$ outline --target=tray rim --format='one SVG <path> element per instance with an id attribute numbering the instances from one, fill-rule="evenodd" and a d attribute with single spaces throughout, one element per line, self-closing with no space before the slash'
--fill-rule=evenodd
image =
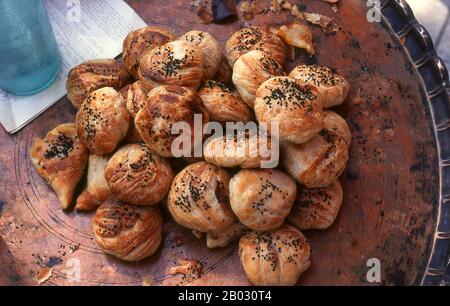
<path id="1" fill-rule="evenodd" d="M 444 61 L 437 53 L 431 36 L 424 26 L 417 20 L 409 4 L 404 0 L 381 0 L 382 22 L 390 28 L 392 33 L 399 40 L 413 39 L 423 47 L 417 60 L 413 60 L 412 54 L 417 51 L 406 44 L 402 44 L 411 64 L 422 83 L 428 108 L 430 112 L 437 152 L 438 168 L 438 177 L 439 190 L 436 225 L 431 244 L 431 248 L 426 260 L 425 270 L 420 281 L 420 285 L 450 285 L 450 223 L 447 219 L 450 215 L 450 168 L 450 147 L 446 144 L 443 133 L 450 130 L 450 88 L 449 73 Z M 428 65 L 435 73 L 435 77 L 439 86 L 428 91 L 426 79 L 426 70 L 420 69 Z M 392 27 L 392 17 L 384 13 L 388 8 L 398 14 L 396 22 L 402 22 L 400 29 L 396 30 Z M 444 96 L 445 104 L 441 105 L 433 103 L 440 95 Z M 440 122 L 435 115 L 444 112 L 445 120 Z"/>

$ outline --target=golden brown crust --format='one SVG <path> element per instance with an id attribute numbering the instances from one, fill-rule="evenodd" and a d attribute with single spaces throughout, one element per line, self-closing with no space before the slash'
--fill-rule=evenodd
<path id="1" fill-rule="evenodd" d="M 173 135 L 172 128 L 174 124 L 182 122 L 187 124 L 191 127 L 191 131 L 194 131 L 194 120 L 196 114 L 201 114 L 204 126 L 209 120 L 209 115 L 204 107 L 201 99 L 196 93 L 187 88 L 176 86 L 160 86 L 149 93 L 146 105 L 137 115 L 135 119 L 136 126 L 142 137 L 152 151 L 163 157 L 173 157 L 172 142 L 181 135 Z M 191 133 L 192 138 L 192 143 L 194 143 L 194 133 Z"/>
<path id="2" fill-rule="evenodd" d="M 223 248 L 227 246 L 232 242 L 239 239 L 243 235 L 251 230 L 238 221 L 225 230 L 216 232 L 207 233 L 206 236 L 207 247 L 210 249 L 219 248 Z"/>
<path id="3" fill-rule="evenodd" d="M 168 207 L 169 211 L 177 223 L 187 228 L 202 232 L 215 232 L 224 230 L 231 226 L 236 219 L 231 210 L 229 204 L 229 190 L 228 186 L 230 178 L 226 171 L 214 165 L 209 164 L 204 161 L 188 166 L 177 175 L 174 180 L 171 187 L 168 198 Z"/>
<path id="4" fill-rule="evenodd" d="M 272 142 L 270 138 L 260 142 L 260 137 L 258 134 L 254 135 L 240 133 L 237 135 L 228 135 L 210 140 L 204 145 L 204 157 L 207 162 L 223 167 L 232 168 L 236 167 L 247 168 L 261 168 L 264 161 L 270 162 L 272 146 Z"/>
<path id="5" fill-rule="evenodd" d="M 313 87 L 299 85 L 294 79 L 287 77 L 274 77 L 263 83 L 257 91 L 254 109 L 258 122 L 267 124 L 270 129 L 274 123 L 279 124 L 279 136 L 281 141 L 288 141 L 296 143 L 303 143 L 313 138 L 323 127 L 323 117 L 322 102 L 317 96 Z"/>
<path id="6" fill-rule="evenodd" d="M 241 56 L 234 65 L 232 80 L 243 100 L 251 107 L 253 107 L 257 90 L 264 82 L 272 77 L 286 75 L 286 73 L 281 65 L 268 54 L 258 50 L 253 50 Z"/>
<path id="7" fill-rule="evenodd" d="M 252 120 L 253 114 L 249 107 L 242 101 L 238 94 L 225 84 L 221 82 L 209 80 L 204 82 L 198 93 L 203 102 L 204 105 L 210 115 L 210 120 L 226 124 L 228 122 L 242 122 L 246 123 Z"/>
<path id="8" fill-rule="evenodd" d="M 112 87 L 119 90 L 129 82 L 130 77 L 126 69 L 123 65 L 112 59 L 105 60 L 96 60 L 88 61 L 73 68 L 69 73 L 66 85 L 67 93 L 68 98 L 76 109 L 79 109 L 82 104 L 92 92 L 104 87 Z"/>
<path id="9" fill-rule="evenodd" d="M 138 73 L 140 62 L 145 53 L 170 41 L 174 40 L 175 38 L 172 32 L 163 28 L 150 26 L 130 32 L 124 41 L 123 46 L 123 57 L 124 63 L 130 74 L 136 79 L 138 78 Z"/>
<path id="10" fill-rule="evenodd" d="M 105 176 L 105 168 L 107 164 L 108 160 L 108 156 L 103 156 L 91 154 L 89 158 L 87 174 L 87 185 L 85 189 L 77 199 L 76 204 L 76 209 L 82 211 L 89 211 L 94 210 L 98 207 L 111 196 L 111 191 L 107 183 Z"/>
<path id="11" fill-rule="evenodd" d="M 296 284 L 301 273 L 307 270 L 311 263 L 310 258 L 311 252 L 309 244 L 301 232 L 291 226 L 286 225 L 278 229 L 268 232 L 252 232 L 245 235 L 240 239 L 239 246 L 239 254 L 244 272 L 251 283 L 258 286 L 292 286 Z"/>
<path id="12" fill-rule="evenodd" d="M 312 65 L 311 66 L 305 65 L 300 65 L 291 72 L 289 76 L 298 80 L 300 84 L 315 86 L 321 98 L 324 108 L 327 108 L 342 104 L 347 99 L 350 89 L 350 85 L 347 80 L 332 69 L 324 66 Z"/>
<path id="13" fill-rule="evenodd" d="M 298 194 L 290 215 L 288 217 L 288 221 L 300 230 L 319 229 L 328 229 L 334 222 L 342 205 L 343 199 L 343 191 L 340 182 L 337 180 L 326 188 L 310 189 L 302 189 Z"/>
<path id="14" fill-rule="evenodd" d="M 248 27 L 240 30 L 233 34 L 226 44 L 226 53 L 228 61 L 231 67 L 233 67 L 238 58 L 250 51 L 255 50 L 263 51 L 271 55 L 279 64 L 284 65 L 287 57 L 287 47 L 280 38 L 271 32 L 258 27 Z"/>
<path id="15" fill-rule="evenodd" d="M 351 132 L 345 120 L 337 114 L 330 111 L 325 111 L 325 128 L 316 136 L 311 140 L 303 144 L 295 144 L 287 142 L 283 144 L 283 155 L 282 162 L 285 169 L 300 183 L 309 188 L 321 188 L 329 186 L 339 177 L 346 167 L 349 157 L 349 148 L 351 141 Z"/>
<path id="16" fill-rule="evenodd" d="M 204 70 L 202 54 L 199 48 L 185 41 L 178 40 L 166 44 L 150 51 L 142 58 L 138 74 L 143 86 L 150 90 L 162 85 L 174 85 L 187 87 L 193 90 L 197 90 L 204 76 Z"/>
<path id="17" fill-rule="evenodd" d="M 243 224 L 251 229 L 260 231 L 267 230 L 271 230 L 280 227 L 284 222 L 290 212 L 296 196 L 297 190 L 295 181 L 287 175 L 280 171 L 267 169 L 261 170 L 251 169 L 253 170 L 242 170 L 231 179 L 230 184 L 230 202 L 232 210 Z"/>
<path id="18" fill-rule="evenodd" d="M 130 123 L 130 117 L 126 107 L 124 98 L 113 88 L 105 87 L 91 93 L 81 107 L 76 116 L 77 130 L 79 138 L 89 149 L 93 154 L 102 155 L 108 154 L 114 151 L 118 145 L 124 138 L 128 131 Z"/>
<path id="19" fill-rule="evenodd" d="M 159 246 L 162 240 L 163 221 L 159 209 L 155 207 L 139 207 L 126 204 L 114 199 L 110 199 L 98 208 L 93 223 L 93 229 L 95 238 L 97 243 L 105 253 L 112 255 L 126 261 L 136 261 L 141 260 L 155 253 Z"/>
<path id="20" fill-rule="evenodd" d="M 213 78 L 216 74 L 220 66 L 223 55 L 220 45 L 216 39 L 209 33 L 202 31 L 194 30 L 184 34 L 179 39 L 187 42 L 192 44 L 201 50 L 204 68 L 204 79 L 209 79 Z"/>
<path id="21" fill-rule="evenodd" d="M 105 171 L 105 176 L 109 186 L 116 197 L 125 202 L 134 205 L 153 205 L 159 203 L 167 194 L 174 176 L 172 169 L 168 161 L 151 152 L 145 144 L 132 144 L 121 148 L 112 156 L 107 165 Z"/>
<path id="22" fill-rule="evenodd" d="M 84 173 L 89 156 L 89 152 L 85 145 L 82 144 L 77 135 L 75 124 L 63 124 L 48 133 L 44 139 L 37 139 L 32 146 L 30 150 L 30 157 L 39 174 L 43 177 L 56 193 L 62 208 L 67 210 L 72 202 L 75 190 Z"/>
<path id="23" fill-rule="evenodd" d="M 145 87 L 144 87 L 140 81 L 137 81 L 129 86 L 127 91 L 126 96 L 124 96 L 126 103 L 127 110 L 129 111 L 131 118 L 135 118 L 137 114 L 145 105 L 147 101 L 147 98 L 148 92 Z"/>

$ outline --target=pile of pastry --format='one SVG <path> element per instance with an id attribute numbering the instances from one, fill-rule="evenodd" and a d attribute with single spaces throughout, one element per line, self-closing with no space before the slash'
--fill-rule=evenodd
<path id="1" fill-rule="evenodd" d="M 160 209 L 167 209 L 178 224 L 191 230 L 197 237 L 206 239 L 208 248 L 224 247 L 234 240 L 240 239 L 239 252 L 243 269 L 250 282 L 256 285 L 295 285 L 299 277 L 310 265 L 310 246 L 300 230 L 328 228 L 335 220 L 343 200 L 343 192 L 338 179 L 348 162 L 351 134 L 346 121 L 336 113 L 326 109 L 345 102 L 349 91 L 349 83 L 334 70 L 326 67 L 301 65 L 288 74 L 285 70 L 288 48 L 281 38 L 264 29 L 255 27 L 244 28 L 232 35 L 227 43 L 225 52 L 214 37 L 207 32 L 191 31 L 178 38 L 166 29 L 148 27 L 130 33 L 124 42 L 123 61 L 109 60 L 88 61 L 72 69 L 67 82 L 68 98 L 77 110 L 76 122 L 59 126 L 33 144 L 30 154 L 36 169 L 55 191 L 63 209 L 69 209 L 73 201 L 79 211 L 96 210 L 93 227 L 96 242 L 106 253 L 127 261 L 141 260 L 155 253 L 162 241 L 163 221 Z M 201 115 L 203 125 L 213 121 L 224 125 L 229 122 L 253 122 L 277 126 L 281 154 L 278 167 L 271 169 L 261 169 L 261 165 L 268 157 L 263 151 L 233 150 L 229 147 L 247 148 L 259 140 L 257 135 L 226 135 L 205 143 L 202 158 L 174 158 L 172 146 L 178 135 L 172 134 L 172 126 L 181 121 L 193 128 L 196 115 Z M 74 200 L 81 181 L 87 181 L 80 195 Z M 204 134 L 184 136 L 206 139 Z"/>

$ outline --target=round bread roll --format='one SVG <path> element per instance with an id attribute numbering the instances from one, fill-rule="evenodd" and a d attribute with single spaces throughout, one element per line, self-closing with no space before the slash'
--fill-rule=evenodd
<path id="1" fill-rule="evenodd" d="M 81 107 L 76 116 L 77 132 L 80 139 L 89 149 L 91 153 L 98 155 L 105 155 L 113 152 L 126 135 L 130 125 L 130 117 L 126 107 L 124 98 L 114 88 L 106 87 L 92 92 Z"/>
<path id="2" fill-rule="evenodd" d="M 242 101 L 238 94 L 225 84 L 218 81 L 209 80 L 204 82 L 198 94 L 202 100 L 205 107 L 210 115 L 210 120 L 225 124 L 228 122 L 241 122 L 246 123 L 252 120 L 253 114 L 249 107 Z"/>
<path id="3" fill-rule="evenodd" d="M 95 238 L 97 243 L 105 253 L 112 255 L 125 261 L 139 261 L 155 253 L 161 243 L 162 239 L 163 221 L 159 209 L 155 207 L 139 207 L 126 204 L 114 199 L 110 199 L 97 209 L 96 214 L 93 220 L 93 229 Z"/>
<path id="4" fill-rule="evenodd" d="M 125 98 L 127 109 L 129 112 L 132 118 L 135 118 L 138 112 L 143 108 L 147 101 L 147 98 L 148 92 L 145 87 L 144 87 L 140 81 L 137 81 L 129 86 L 126 94 Z"/>
<path id="5" fill-rule="evenodd" d="M 293 176 L 298 182 L 309 188 L 323 188 L 329 186 L 339 177 L 346 167 L 349 157 L 349 148 L 351 141 L 351 132 L 345 120 L 337 114 L 330 111 L 325 111 L 325 128 L 309 142 L 302 144 L 296 144 L 287 142 L 282 144 L 283 152 L 282 164 L 289 174 Z"/>
<path id="6" fill-rule="evenodd" d="M 327 229 L 333 224 L 337 216 L 343 201 L 343 191 L 340 182 L 337 180 L 329 186 L 324 188 L 310 189 L 302 189 L 298 194 L 291 212 L 288 217 L 288 221 L 300 230 L 319 229 Z"/>
<path id="7" fill-rule="evenodd" d="M 310 85 L 316 87 L 323 104 L 323 108 L 327 108 L 342 104 L 347 99 L 350 89 L 350 85 L 346 79 L 340 75 L 334 70 L 328 67 L 315 65 L 307 66 L 309 65 L 300 65 L 291 72 L 289 76 L 299 81 L 300 84 L 305 85 Z"/>
<path id="8" fill-rule="evenodd" d="M 159 203 L 167 194 L 174 176 L 172 169 L 168 161 L 151 152 L 145 144 L 132 144 L 121 148 L 110 159 L 105 169 L 105 177 L 112 192 L 116 197 L 125 202 L 134 205 L 153 205 Z"/>
<path id="9" fill-rule="evenodd" d="M 230 66 L 233 67 L 238 58 L 250 51 L 255 50 L 265 51 L 268 54 L 280 64 L 283 65 L 286 63 L 287 53 L 287 48 L 283 41 L 276 35 L 264 29 L 257 27 L 248 27 L 240 30 L 233 34 L 226 44 L 226 55 Z"/>
<path id="10" fill-rule="evenodd" d="M 138 112 L 135 122 L 137 128 L 144 140 L 152 151 L 163 157 L 174 157 L 172 150 L 172 145 L 175 139 L 179 137 L 187 137 L 191 139 L 192 148 L 192 152 L 195 146 L 195 135 L 194 123 L 195 115 L 202 115 L 202 122 L 204 126 L 209 120 L 209 115 L 204 107 L 201 99 L 196 93 L 187 88 L 176 86 L 161 86 L 151 91 L 147 97 L 147 102 L 142 110 Z M 182 131 L 180 136 L 172 134 L 172 127 L 178 123 L 188 124 L 190 127 L 190 131 Z M 183 133 L 189 133 L 187 136 Z M 176 148 L 182 150 L 185 148 Z M 204 137 L 203 132 L 201 137 Z"/>
<path id="11" fill-rule="evenodd" d="M 193 90 L 197 90 L 204 76 L 204 69 L 202 53 L 198 47 L 185 41 L 179 40 L 171 42 L 147 52 L 142 59 L 140 65 L 138 74 L 143 86 L 149 90 L 162 85 L 175 85 L 187 87 Z"/>
<path id="12" fill-rule="evenodd" d="M 232 80 L 242 98 L 250 107 L 254 107 L 255 96 L 257 91 L 261 84 L 272 77 L 279 76 L 285 76 L 286 74 L 282 66 L 268 54 L 262 51 L 257 50 L 253 50 L 241 56 L 236 62 L 234 66 Z"/>
<path id="13" fill-rule="evenodd" d="M 230 202 L 232 210 L 243 224 L 253 230 L 261 231 L 274 229 L 280 227 L 284 222 L 290 212 L 296 196 L 297 190 L 295 181 L 281 171 L 268 169 L 262 170 L 242 170 L 231 179 L 230 184 Z"/>
<path id="14" fill-rule="evenodd" d="M 230 178 L 226 171 L 214 165 L 209 164 L 205 162 L 200 162 L 188 166 L 177 175 L 174 180 L 171 187 L 168 198 L 168 209 L 171 214 L 177 223 L 187 228 L 200 232 L 215 232 L 224 230 L 231 226 L 236 220 L 234 215 L 229 206 L 229 182 Z"/>
<path id="15" fill-rule="evenodd" d="M 165 29 L 152 26 L 150 26 L 130 32 L 124 41 L 123 46 L 123 57 L 124 63 L 130 74 L 136 79 L 138 78 L 138 72 L 141 60 L 145 53 L 157 47 L 159 47 L 166 43 L 175 39 L 173 33 Z"/>
<path id="16" fill-rule="evenodd" d="M 94 91 L 104 87 L 113 87 L 114 89 L 119 90 L 127 84 L 130 78 L 128 72 L 124 66 L 113 59 L 107 59 L 103 60 L 94 60 L 88 61 L 77 66 L 71 70 L 68 75 L 68 79 L 66 84 L 67 96 L 70 101 L 75 108 L 79 109 L 81 105 L 87 98 Z"/>
<path id="17" fill-rule="evenodd" d="M 294 79 L 287 77 L 274 77 L 263 83 L 257 91 L 254 109 L 258 122 L 266 124 L 271 130 L 274 123 L 279 124 L 279 136 L 282 141 L 288 141 L 296 143 L 304 143 L 316 136 L 323 127 L 323 117 L 322 102 L 311 87 L 298 84 Z"/>
<path id="18" fill-rule="evenodd" d="M 311 263 L 310 258 L 311 252 L 309 244 L 301 232 L 291 226 L 286 225 L 278 229 L 267 232 L 252 232 L 245 235 L 240 239 L 239 246 L 239 255 L 243 269 L 247 277 L 252 284 L 258 286 L 292 286 L 296 284 L 301 273 L 307 270 Z"/>
<path id="19" fill-rule="evenodd" d="M 194 30 L 184 34 L 178 39 L 192 44 L 201 50 L 205 72 L 204 70 L 204 78 L 209 79 L 213 78 L 216 74 L 220 66 L 223 55 L 220 45 L 218 42 L 210 33 L 196 30 Z"/>
<path id="20" fill-rule="evenodd" d="M 269 136 L 268 138 L 262 140 L 258 134 L 249 135 L 249 134 L 240 133 L 237 135 L 226 135 L 207 142 L 204 147 L 204 157 L 207 162 L 223 167 L 232 168 L 236 167 L 247 168 L 262 168 L 264 161 L 270 161 L 272 151 L 272 142 Z"/>

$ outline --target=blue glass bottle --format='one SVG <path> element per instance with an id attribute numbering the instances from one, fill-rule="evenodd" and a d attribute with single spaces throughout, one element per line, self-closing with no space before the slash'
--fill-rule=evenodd
<path id="1" fill-rule="evenodd" d="M 30 95 L 41 91 L 51 85 L 57 76 L 61 65 L 59 52 L 54 34 L 45 9 L 41 0 L 0 0 L 0 89 L 15 95 Z"/>

